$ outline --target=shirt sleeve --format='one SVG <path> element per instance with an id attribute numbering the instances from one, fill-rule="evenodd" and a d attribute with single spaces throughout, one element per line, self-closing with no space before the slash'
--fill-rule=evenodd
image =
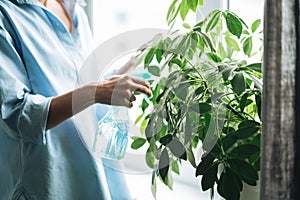
<path id="1" fill-rule="evenodd" d="M 41 95 L 32 93 L 30 86 L 30 82 L 28 79 L 27 72 L 20 55 L 15 46 L 16 42 L 0 22 L 0 101 L 0 127 L 5 130 L 6 133 L 14 138 L 20 139 L 24 142 L 30 142 L 38 144 L 45 144 L 46 142 L 45 138 L 47 118 L 51 100 L 51 97 L 45 97 Z"/>

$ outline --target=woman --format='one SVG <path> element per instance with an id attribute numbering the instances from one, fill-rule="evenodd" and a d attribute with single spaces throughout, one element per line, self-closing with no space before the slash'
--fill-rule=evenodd
<path id="1" fill-rule="evenodd" d="M 104 81 L 89 84 L 74 90 L 74 87 L 80 67 L 87 54 L 91 36 L 86 17 L 82 9 L 75 3 L 71 1 L 41 0 L 0 0 L 0 138 L 0 199 L 57 200 L 77 200 L 111 199 L 105 190 L 105 183 L 101 182 L 95 162 L 78 137 L 74 123 L 71 117 L 77 113 L 96 103 L 112 104 L 131 107 L 134 99 L 132 92 L 136 90 L 150 96 L 151 92 L 148 83 L 141 79 L 127 76 L 115 76 Z M 75 92 L 77 97 L 75 108 L 72 99 Z M 111 101 L 112 92 L 118 98 Z"/>

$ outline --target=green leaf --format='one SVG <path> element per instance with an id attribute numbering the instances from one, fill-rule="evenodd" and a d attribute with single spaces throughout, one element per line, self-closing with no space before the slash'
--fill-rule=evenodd
<path id="1" fill-rule="evenodd" d="M 235 134 L 239 139 L 243 139 L 248 138 L 257 133 L 260 128 L 260 124 L 258 122 L 251 120 L 245 120 L 239 124 L 239 128 L 236 132 Z"/>
<path id="2" fill-rule="evenodd" d="M 149 105 L 149 103 L 144 99 L 143 98 L 141 107 L 143 112 L 145 112 L 146 109 Z"/>
<path id="3" fill-rule="evenodd" d="M 252 36 L 248 37 L 243 43 L 243 50 L 245 54 L 249 57 L 251 56 L 252 48 Z"/>
<path id="4" fill-rule="evenodd" d="M 204 20 L 207 20 L 206 30 L 205 30 L 207 33 L 214 29 L 220 20 L 220 18 L 222 14 L 223 13 L 219 10 L 216 10 L 212 11 L 212 12 L 208 14 L 207 18 Z"/>
<path id="5" fill-rule="evenodd" d="M 155 56 L 156 54 L 156 59 L 158 63 L 160 63 L 162 59 L 163 51 L 163 49 L 162 48 L 158 48 L 157 50 L 156 48 L 156 52 Z"/>
<path id="6" fill-rule="evenodd" d="M 167 22 L 169 26 L 172 22 L 173 22 L 177 15 L 179 11 L 179 9 L 176 10 L 176 5 L 178 1 L 179 0 L 174 0 L 170 6 L 167 13 Z"/>
<path id="7" fill-rule="evenodd" d="M 247 35 L 251 35 L 250 34 L 248 30 L 243 30 L 243 34 Z"/>
<path id="8" fill-rule="evenodd" d="M 179 66 L 181 69 L 183 67 L 183 63 L 181 62 L 182 61 L 177 58 L 173 58 L 170 62 L 170 64 L 175 64 Z"/>
<path id="9" fill-rule="evenodd" d="M 236 136 L 240 139 L 245 139 L 250 137 L 256 133 L 258 133 L 256 132 L 260 129 L 257 127 L 250 127 L 248 128 L 238 129 L 236 133 Z"/>
<path id="10" fill-rule="evenodd" d="M 147 150 L 145 158 L 146 159 L 146 163 L 149 167 L 153 169 L 155 166 L 155 155 L 151 147 L 151 145 Z"/>
<path id="11" fill-rule="evenodd" d="M 215 52 L 215 49 L 211 40 L 207 35 L 201 32 L 199 34 L 200 38 L 199 39 L 200 44 L 202 42 L 204 42 L 205 46 L 209 48 L 212 52 Z"/>
<path id="12" fill-rule="evenodd" d="M 132 142 L 131 147 L 133 149 L 137 149 L 141 147 L 145 144 L 146 140 L 147 139 L 141 138 L 137 138 Z"/>
<path id="13" fill-rule="evenodd" d="M 255 169 L 258 171 L 260 171 L 261 161 L 262 160 L 258 159 L 257 160 L 254 164 Z"/>
<path id="14" fill-rule="evenodd" d="M 172 175 L 170 170 L 169 170 L 166 182 L 165 184 L 167 185 L 170 190 L 173 190 L 173 180 Z"/>
<path id="15" fill-rule="evenodd" d="M 184 160 L 187 160 L 187 156 L 185 147 L 184 146 L 179 140 L 175 139 L 171 141 L 167 146 L 174 155 L 175 156 L 178 158 L 180 158 Z"/>
<path id="16" fill-rule="evenodd" d="M 243 73 L 237 73 L 231 81 L 232 88 L 234 92 L 238 95 L 240 95 L 245 91 L 246 87 L 245 79 Z"/>
<path id="17" fill-rule="evenodd" d="M 262 72 L 262 63 L 251 63 L 253 64 L 246 65 L 245 68 L 253 70 L 258 72 Z"/>
<path id="18" fill-rule="evenodd" d="M 198 4 L 202 6 L 203 6 L 204 2 L 204 0 L 198 0 Z"/>
<path id="19" fill-rule="evenodd" d="M 242 31 L 242 24 L 240 20 L 240 19 L 230 12 L 227 12 L 225 20 L 226 20 L 226 24 L 229 31 L 230 32 L 234 35 L 238 37 L 239 38 L 240 38 Z"/>
<path id="20" fill-rule="evenodd" d="M 246 77 L 250 79 L 250 80 L 254 82 L 255 86 L 255 87 L 261 91 L 262 91 L 262 79 L 261 78 L 257 78 L 256 76 L 249 74 L 246 75 L 249 77 Z"/>
<path id="21" fill-rule="evenodd" d="M 206 103 L 199 103 L 198 106 L 199 104 L 200 113 L 203 113 L 201 114 L 205 113 L 210 112 L 212 108 L 210 104 Z"/>
<path id="22" fill-rule="evenodd" d="M 241 145 L 240 145 L 235 148 L 231 151 L 230 156 L 235 157 L 241 158 L 245 158 L 256 153 L 260 152 L 260 150 L 256 145 L 250 144 L 243 144 Z"/>
<path id="23" fill-rule="evenodd" d="M 198 113 L 203 114 L 211 111 L 212 108 L 210 104 L 206 103 L 192 103 L 190 106 L 191 110 L 192 110 Z"/>
<path id="24" fill-rule="evenodd" d="M 169 144 L 173 139 L 173 136 L 170 134 L 165 135 L 164 137 L 160 138 L 159 142 L 163 145 L 167 146 L 165 145 Z"/>
<path id="25" fill-rule="evenodd" d="M 174 52 L 176 53 L 174 54 L 178 54 L 184 56 L 185 56 L 185 52 L 189 46 L 189 39 L 188 41 L 189 37 L 187 35 L 183 35 L 185 36 L 182 36 L 179 43 L 176 48 Z"/>
<path id="26" fill-rule="evenodd" d="M 200 21 L 200 22 L 195 25 L 194 24 L 193 31 L 197 32 L 201 32 L 201 28 L 202 28 L 204 22 L 202 21 Z"/>
<path id="27" fill-rule="evenodd" d="M 217 184 L 217 190 L 220 195 L 224 198 L 227 198 L 225 197 L 224 188 L 226 183 L 225 182 L 225 171 L 226 173 L 225 169 L 221 174 L 219 180 Z M 227 171 L 227 168 L 226 169 Z"/>
<path id="28" fill-rule="evenodd" d="M 192 119 L 191 118 L 189 114 L 187 114 L 186 119 L 184 126 L 184 145 L 185 145 L 189 143 L 190 143 L 192 137 L 192 133 L 193 125 L 192 127 L 194 120 Z"/>
<path id="29" fill-rule="evenodd" d="M 252 156 L 247 157 L 248 160 L 250 164 L 251 164 L 256 168 L 257 172 L 258 170 L 255 165 L 255 162 L 260 159 L 261 155 L 260 152 L 257 152 L 257 153 L 250 155 Z"/>
<path id="30" fill-rule="evenodd" d="M 191 147 L 187 148 L 187 158 L 191 165 L 195 168 L 197 167 L 194 154 Z"/>
<path id="31" fill-rule="evenodd" d="M 195 176 L 204 175 L 208 169 L 212 167 L 214 159 L 216 158 L 212 157 L 214 156 L 208 155 L 203 158 L 202 159 L 198 166 L 197 167 Z"/>
<path id="32" fill-rule="evenodd" d="M 201 184 L 203 192 L 204 191 L 209 190 L 207 189 L 213 188 L 214 184 L 217 181 L 218 177 L 217 179 L 218 164 L 215 164 L 209 168 L 204 174 L 202 177 Z"/>
<path id="33" fill-rule="evenodd" d="M 218 186 L 218 191 L 225 199 L 232 200 L 239 200 L 240 198 L 240 185 L 238 180 L 234 173 L 228 168 L 226 168 L 226 171 L 221 174 L 220 180 Z"/>
<path id="34" fill-rule="evenodd" d="M 155 200 L 156 198 L 156 189 L 157 191 L 156 182 L 156 171 L 153 171 L 152 174 L 151 189 L 152 194 L 154 198 Z"/>
<path id="35" fill-rule="evenodd" d="M 152 61 L 155 54 L 156 50 L 155 48 L 151 48 L 147 54 L 144 60 L 144 63 L 145 67 L 148 67 L 149 65 Z"/>
<path id="36" fill-rule="evenodd" d="M 222 76 L 224 80 L 228 80 L 232 73 L 237 67 L 235 66 L 222 65 L 218 66 L 219 68 L 219 70 L 222 74 Z"/>
<path id="37" fill-rule="evenodd" d="M 195 90 L 195 94 L 198 96 L 203 94 L 205 90 L 206 89 L 202 86 L 200 86 Z"/>
<path id="38" fill-rule="evenodd" d="M 245 107 L 246 107 L 247 100 L 248 96 L 248 93 L 247 93 L 243 94 L 243 96 L 241 98 L 241 99 L 239 103 L 241 112 L 243 112 Z"/>
<path id="39" fill-rule="evenodd" d="M 234 144 L 236 143 L 238 139 L 231 134 L 228 135 L 224 138 L 222 140 L 223 150 L 226 151 Z"/>
<path id="40" fill-rule="evenodd" d="M 200 127 L 199 129 L 198 127 L 199 137 L 197 136 L 194 137 L 192 141 L 192 146 L 193 148 L 197 148 L 197 146 L 199 142 L 200 138 L 204 138 L 203 134 L 204 136 L 204 127 Z"/>
<path id="41" fill-rule="evenodd" d="M 190 84 L 188 83 L 182 83 L 184 84 L 180 84 L 178 87 L 174 88 L 174 92 L 178 98 L 184 101 L 185 101 L 185 99 L 187 98 L 188 90 L 189 86 L 190 88 Z"/>
<path id="42" fill-rule="evenodd" d="M 183 23 L 183 27 L 190 30 L 191 28 L 191 26 L 187 23 Z"/>
<path id="43" fill-rule="evenodd" d="M 228 159 L 230 166 L 233 172 L 236 174 L 244 181 L 248 184 L 255 186 L 258 179 L 258 174 L 255 168 L 250 164 L 244 160 L 236 158 L 232 158 L 234 159 Z"/>
<path id="44" fill-rule="evenodd" d="M 196 11 L 198 4 L 198 0 L 187 0 L 187 4 L 189 8 L 195 12 L 196 12 Z"/>
<path id="45" fill-rule="evenodd" d="M 148 123 L 148 119 L 144 119 L 141 124 L 140 128 L 140 132 L 143 133 L 145 133 L 145 129 L 146 129 Z"/>
<path id="46" fill-rule="evenodd" d="M 217 53 L 221 56 L 222 60 L 227 57 L 227 54 L 224 47 L 223 46 L 221 42 L 218 43 Z"/>
<path id="47" fill-rule="evenodd" d="M 190 41 L 191 39 L 190 43 L 189 50 L 191 54 L 188 58 L 191 60 L 193 59 L 193 55 L 195 54 L 199 39 L 198 36 L 198 34 L 194 32 L 192 32 L 192 34 L 190 36 Z"/>
<path id="48" fill-rule="evenodd" d="M 180 5 L 180 15 L 183 21 L 184 21 L 189 11 L 189 6 L 188 8 L 187 0 L 182 0 L 181 4 Z"/>
<path id="49" fill-rule="evenodd" d="M 261 147 L 261 134 L 259 134 L 255 136 L 251 142 L 251 144 L 258 146 L 256 147 Z"/>
<path id="50" fill-rule="evenodd" d="M 143 113 L 137 117 L 135 121 L 135 125 L 136 124 L 141 120 L 144 115 L 144 113 Z"/>
<path id="51" fill-rule="evenodd" d="M 232 127 L 223 127 L 222 132 L 226 134 L 227 135 L 233 135 L 233 132 L 234 134 L 236 130 Z"/>
<path id="52" fill-rule="evenodd" d="M 237 41 L 229 37 L 225 37 L 225 40 L 229 48 L 231 48 L 236 51 L 240 51 L 240 49 L 238 43 L 236 42 Z"/>
<path id="53" fill-rule="evenodd" d="M 166 135 L 168 128 L 168 126 L 166 125 L 164 125 L 160 133 L 160 137 L 161 135 L 162 137 Z"/>
<path id="54" fill-rule="evenodd" d="M 147 126 L 145 130 L 145 134 L 148 141 L 149 141 L 153 138 L 155 138 L 161 129 L 158 128 L 162 128 L 163 124 L 161 124 L 158 120 L 162 119 L 153 114 L 149 120 Z"/>
<path id="55" fill-rule="evenodd" d="M 257 108 L 257 112 L 260 119 L 262 119 L 261 116 L 261 95 L 256 94 L 255 97 L 255 101 Z"/>
<path id="56" fill-rule="evenodd" d="M 169 156 L 167 151 L 166 148 L 164 148 L 161 154 L 159 161 L 159 174 L 163 181 L 167 181 L 166 180 L 168 174 L 169 168 Z"/>
<path id="57" fill-rule="evenodd" d="M 172 164 L 172 171 L 179 175 L 180 175 L 179 167 L 178 162 L 179 161 L 173 161 Z"/>
<path id="58" fill-rule="evenodd" d="M 257 122 L 253 120 L 244 120 L 246 121 L 242 121 L 239 125 L 238 127 L 241 129 L 245 128 L 249 128 L 253 127 L 257 126 L 255 127 L 260 127 L 260 123 Z"/>
<path id="59" fill-rule="evenodd" d="M 254 21 L 251 27 L 252 33 L 254 33 L 257 29 L 259 26 L 261 22 L 261 19 L 258 19 Z"/>
<path id="60" fill-rule="evenodd" d="M 175 11 L 175 7 L 178 0 L 174 0 L 170 6 L 169 6 L 167 14 L 167 21 L 170 21 L 168 20 L 172 17 L 171 16 Z"/>
<path id="61" fill-rule="evenodd" d="M 148 69 L 149 73 L 150 73 L 155 76 L 160 76 L 160 68 L 156 66 L 149 66 Z"/>
<path id="62" fill-rule="evenodd" d="M 213 53 L 207 53 L 207 56 L 212 60 L 215 62 L 221 62 L 222 60 L 217 54 Z"/>

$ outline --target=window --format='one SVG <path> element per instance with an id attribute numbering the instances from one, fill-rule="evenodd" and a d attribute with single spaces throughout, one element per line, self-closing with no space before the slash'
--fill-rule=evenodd
<path id="1" fill-rule="evenodd" d="M 165 21 L 167 8 L 169 5 L 170 1 L 152 0 L 153 1 L 130 0 L 126 0 L 120 1 L 114 0 L 106 1 L 102 0 L 98 0 L 93 2 L 94 16 L 93 24 L 94 30 L 94 36 L 97 42 L 100 43 L 106 40 L 115 35 L 128 31 L 141 28 L 167 28 L 167 25 Z"/>
<path id="2" fill-rule="evenodd" d="M 168 8 L 173 0 L 153 0 L 149 1 L 143 0 L 124 0 L 120 1 L 114 0 L 107 1 L 101 0 L 93 0 L 91 20 L 96 45 L 99 45 L 117 35 L 137 29 L 146 28 L 160 28 L 167 29 L 166 16 Z M 181 176 L 174 175 L 174 187 L 173 191 L 170 190 L 159 181 L 157 181 L 157 199 L 189 199 L 193 200 L 200 199 L 210 199 L 210 192 L 202 192 L 201 187 L 199 183 L 200 179 L 194 177 L 194 169 L 187 164 L 183 162 L 181 169 Z M 204 0 L 204 6 L 200 8 L 195 19 L 194 15 L 187 20 L 193 26 L 197 21 L 201 20 L 201 15 L 204 16 L 214 9 L 230 9 L 246 21 L 247 24 L 251 24 L 255 19 L 263 17 L 263 0 Z M 132 194 L 137 199 L 152 199 L 151 188 L 151 171 L 146 166 L 143 154 L 137 154 L 132 158 L 126 158 L 124 162 L 127 181 Z M 112 63 L 116 65 L 121 65 L 126 62 L 127 56 L 118 59 Z M 114 44 L 119 48 L 124 48 L 123 44 Z M 128 150 L 132 152 L 134 150 Z"/>
<path id="3" fill-rule="evenodd" d="M 229 5 L 229 9 L 234 12 L 240 17 L 245 20 L 246 23 L 250 25 L 253 22 L 257 19 L 260 18 L 262 19 L 263 16 L 264 0 L 244 0 L 242 1 L 238 0 L 230 0 Z"/>

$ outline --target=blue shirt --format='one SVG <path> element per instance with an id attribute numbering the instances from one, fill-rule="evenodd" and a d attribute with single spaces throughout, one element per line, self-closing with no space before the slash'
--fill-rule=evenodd
<path id="1" fill-rule="evenodd" d="M 87 54 L 86 50 L 89 46 L 91 37 L 86 16 L 82 8 L 76 4 L 74 11 L 74 28 L 71 34 L 62 22 L 36 0 L 0 0 L 0 200 L 18 199 L 21 195 L 30 200 L 87 200 L 110 199 L 106 182 L 99 172 L 95 161 L 88 150 L 84 146 L 78 135 L 74 120 L 70 119 L 50 130 L 45 130 L 49 107 L 52 97 L 62 94 L 74 89 L 75 84 L 81 65 Z M 120 177 L 106 168 L 107 177 L 111 177 L 110 182 L 116 185 Z M 127 199 L 125 193 L 121 199 Z"/>

